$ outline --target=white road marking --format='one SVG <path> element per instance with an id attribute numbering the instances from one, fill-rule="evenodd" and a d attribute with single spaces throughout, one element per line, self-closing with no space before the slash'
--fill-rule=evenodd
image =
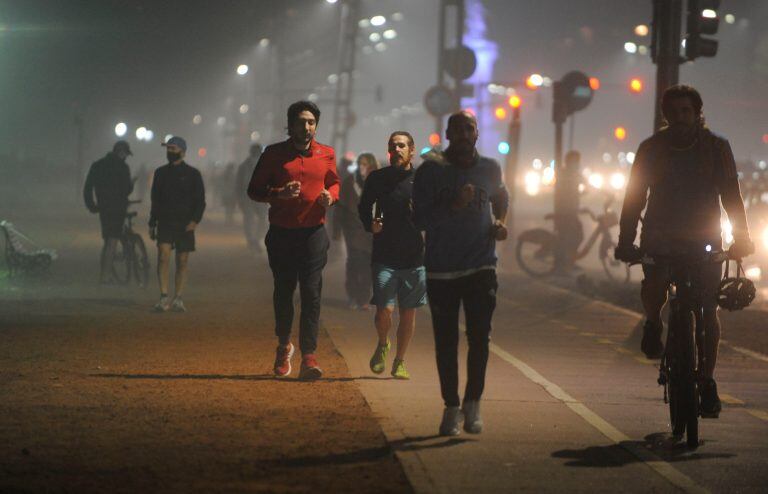
<path id="1" fill-rule="evenodd" d="M 526 378 L 542 387 L 551 396 L 560 401 L 606 437 L 626 450 L 672 484 L 687 493 L 705 493 L 709 491 L 665 461 L 643 448 L 631 442 L 629 437 L 574 398 L 557 385 L 548 380 L 527 364 L 506 351 L 494 343 L 490 343 L 490 351 L 519 370 Z"/>

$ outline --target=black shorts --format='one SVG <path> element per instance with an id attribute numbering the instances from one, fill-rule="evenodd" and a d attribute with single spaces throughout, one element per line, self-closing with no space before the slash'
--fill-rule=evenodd
<path id="1" fill-rule="evenodd" d="M 195 251 L 195 235 L 194 231 L 185 231 L 186 224 L 182 225 L 174 224 L 167 224 L 159 223 L 157 229 L 157 243 L 171 244 L 172 248 L 180 253 L 185 252 L 191 252 Z"/>
<path id="2" fill-rule="evenodd" d="M 103 239 L 114 238 L 118 238 L 122 237 L 123 226 L 125 218 L 125 212 L 100 212 L 99 217 L 101 225 L 101 233 Z"/>

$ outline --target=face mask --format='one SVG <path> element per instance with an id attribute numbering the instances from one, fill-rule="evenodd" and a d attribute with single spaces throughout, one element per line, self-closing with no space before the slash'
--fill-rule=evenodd
<path id="1" fill-rule="evenodd" d="M 169 163 L 173 163 L 181 158 L 181 154 L 179 153 L 175 153 L 168 151 L 166 154 Z"/>

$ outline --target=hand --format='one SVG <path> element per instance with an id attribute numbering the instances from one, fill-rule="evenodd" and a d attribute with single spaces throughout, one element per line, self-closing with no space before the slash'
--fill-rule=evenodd
<path id="1" fill-rule="evenodd" d="M 496 241 L 505 241 L 508 237 L 508 231 L 503 221 L 496 219 L 493 226 L 493 231 L 494 237 Z"/>
<path id="2" fill-rule="evenodd" d="M 383 229 L 383 223 L 382 219 L 374 219 L 372 222 L 371 226 L 371 230 L 373 234 L 377 234 L 381 232 Z"/>
<path id="3" fill-rule="evenodd" d="M 454 202 L 454 209 L 461 209 L 467 206 L 474 198 L 475 193 L 475 189 L 474 185 L 470 184 L 465 184 L 460 190 L 458 196 Z"/>
<path id="4" fill-rule="evenodd" d="M 729 249 L 728 251 L 729 257 L 739 260 L 752 254 L 755 252 L 755 247 L 753 242 L 748 238 L 744 238 L 742 239 L 737 239 Z"/>
<path id="5" fill-rule="evenodd" d="M 155 226 L 150 226 L 149 229 L 149 238 L 152 240 L 156 240 L 157 238 L 157 227 Z"/>
<path id="6" fill-rule="evenodd" d="M 642 254 L 639 248 L 633 244 L 623 245 L 620 244 L 615 248 L 614 253 L 614 258 L 619 261 L 626 262 L 626 263 L 635 262 L 641 260 Z"/>
<path id="7" fill-rule="evenodd" d="M 282 189 L 280 189 L 277 195 L 279 199 L 293 199 L 298 197 L 300 193 L 301 185 L 300 181 L 291 181 L 286 184 Z"/>
<path id="8" fill-rule="evenodd" d="M 185 230 L 186 232 L 190 232 L 195 230 L 197 225 L 197 223 L 193 221 L 190 221 L 186 227 Z"/>
<path id="9" fill-rule="evenodd" d="M 317 201 L 325 208 L 330 207 L 333 203 L 333 199 L 329 191 L 325 189 L 323 189 L 318 197 Z"/>

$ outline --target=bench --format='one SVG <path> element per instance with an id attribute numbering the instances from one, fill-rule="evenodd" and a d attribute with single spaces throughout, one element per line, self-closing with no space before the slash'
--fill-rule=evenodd
<path id="1" fill-rule="evenodd" d="M 54 250 L 41 248 L 15 228 L 13 224 L 7 221 L 0 220 L 0 227 L 3 231 L 5 239 L 5 258 L 9 273 L 9 278 L 17 274 L 43 275 L 48 273 L 53 260 L 57 258 L 57 254 Z"/>

